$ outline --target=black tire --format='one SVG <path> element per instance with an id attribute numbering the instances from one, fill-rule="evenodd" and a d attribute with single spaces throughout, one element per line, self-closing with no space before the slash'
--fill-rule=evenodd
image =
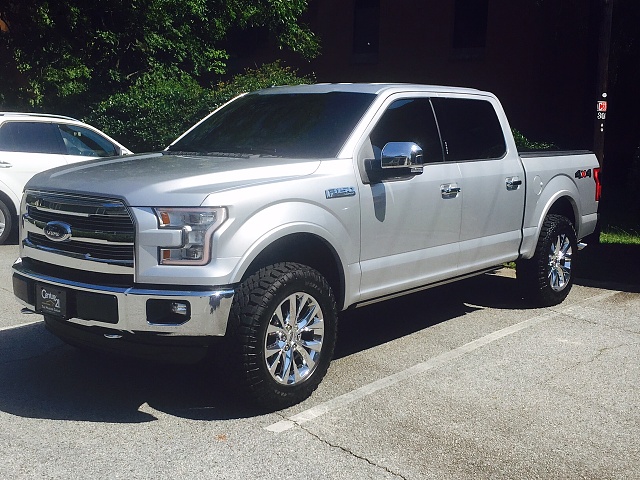
<path id="1" fill-rule="evenodd" d="M 0 200 L 0 244 L 4 244 L 11 234 L 13 226 L 13 218 L 11 212 L 5 203 Z"/>
<path id="2" fill-rule="evenodd" d="M 239 379 L 241 384 L 248 392 L 250 402 L 271 410 L 286 408 L 307 398 L 317 387 L 326 373 L 333 355 L 337 333 L 337 314 L 336 303 L 331 288 L 321 274 L 308 266 L 295 263 L 280 263 L 261 269 L 241 284 L 236 294 L 232 308 L 230 338 L 235 365 L 240 368 Z M 287 315 L 295 301 L 297 313 L 295 322 L 287 323 Z"/>
<path id="3" fill-rule="evenodd" d="M 569 293 L 573 284 L 573 263 L 578 250 L 575 230 L 571 222 L 564 216 L 550 213 L 544 220 L 540 236 L 537 243 L 535 253 L 532 259 L 518 261 L 516 265 L 517 277 L 524 291 L 525 296 L 537 305 L 544 306 L 556 305 L 562 302 Z"/>

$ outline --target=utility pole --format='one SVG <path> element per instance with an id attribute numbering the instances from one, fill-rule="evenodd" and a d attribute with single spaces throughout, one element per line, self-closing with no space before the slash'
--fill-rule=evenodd
<path id="1" fill-rule="evenodd" d="M 613 9 L 613 4 L 614 0 L 598 0 L 596 5 L 599 11 L 598 53 L 597 76 L 597 91 L 596 114 L 594 133 L 594 151 L 600 163 L 602 169 L 604 166 L 604 152 L 605 124 L 607 109 L 609 66 Z"/>

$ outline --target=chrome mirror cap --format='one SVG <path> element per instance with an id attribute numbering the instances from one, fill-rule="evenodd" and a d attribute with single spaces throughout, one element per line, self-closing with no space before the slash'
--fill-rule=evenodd
<path id="1" fill-rule="evenodd" d="M 384 169 L 411 168 L 412 173 L 421 173 L 423 168 L 423 152 L 420 146 L 412 142 L 388 142 L 383 148 L 381 154 L 381 167 Z"/>

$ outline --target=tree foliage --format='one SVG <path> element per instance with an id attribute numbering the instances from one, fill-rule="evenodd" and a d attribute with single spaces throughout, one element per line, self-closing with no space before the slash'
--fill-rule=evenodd
<path id="1" fill-rule="evenodd" d="M 512 128 L 512 132 L 517 149 L 522 152 L 526 151 L 549 150 L 557 149 L 556 145 L 552 143 L 548 142 L 543 142 L 533 141 L 526 137 L 518 130 Z"/>
<path id="2" fill-rule="evenodd" d="M 3 86 L 0 102 L 13 107 L 55 111 L 59 113 L 82 114 L 79 105 L 86 106 L 161 76 L 188 86 L 187 90 L 194 91 L 197 84 L 205 85 L 223 73 L 234 46 L 224 44 L 226 37 L 234 29 L 266 29 L 277 46 L 311 57 L 318 53 L 318 44 L 312 32 L 299 20 L 307 5 L 306 0 L 93 0 L 4 0 L 0 10 L 0 57 L 3 67 L 0 71 L 0 81 Z"/>
<path id="3" fill-rule="evenodd" d="M 97 105 L 86 120 L 97 127 L 103 129 L 136 152 L 163 149 L 189 127 L 215 109 L 239 94 L 276 85 L 311 83 L 313 78 L 297 76 L 296 72 L 275 62 L 256 69 L 250 69 L 226 82 L 219 82 L 214 88 L 203 88 L 188 74 L 175 68 L 159 67 L 140 76 L 126 91 L 112 95 Z"/>

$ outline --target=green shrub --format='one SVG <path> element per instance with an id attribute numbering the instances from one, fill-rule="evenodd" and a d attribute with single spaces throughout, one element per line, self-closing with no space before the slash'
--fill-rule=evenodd
<path id="1" fill-rule="evenodd" d="M 114 94 L 96 106 L 86 121 L 103 130 L 134 151 L 158 150 L 165 147 L 169 139 L 174 139 L 185 127 L 187 123 L 203 109 L 203 100 L 208 93 L 190 75 L 176 69 L 170 70 L 158 68 L 141 76 L 126 92 Z"/>
<path id="2" fill-rule="evenodd" d="M 135 152 L 162 150 L 188 128 L 219 106 L 238 95 L 246 92 L 278 85 L 312 83 L 313 78 L 297 76 L 296 72 L 275 62 L 255 69 L 250 69 L 226 82 L 221 82 L 211 89 L 201 87 L 195 79 L 186 73 L 177 69 L 158 68 L 141 76 L 127 91 L 115 94 L 97 105 L 85 120 L 106 132 Z"/>
<path id="3" fill-rule="evenodd" d="M 234 76 L 229 82 L 220 82 L 212 92 L 209 101 L 210 110 L 214 109 L 235 97 L 243 93 L 276 86 L 285 85 L 309 84 L 314 82 L 313 77 L 299 77 L 295 71 L 288 67 L 282 67 L 278 61 L 273 63 L 263 65 L 259 68 L 253 69 L 247 69 L 244 74 Z"/>
<path id="4" fill-rule="evenodd" d="M 542 142 L 538 142 L 532 141 L 527 138 L 519 131 L 515 129 L 512 129 L 512 133 L 518 150 L 521 151 L 544 150 L 552 150 L 558 148 L 552 143 Z"/>

